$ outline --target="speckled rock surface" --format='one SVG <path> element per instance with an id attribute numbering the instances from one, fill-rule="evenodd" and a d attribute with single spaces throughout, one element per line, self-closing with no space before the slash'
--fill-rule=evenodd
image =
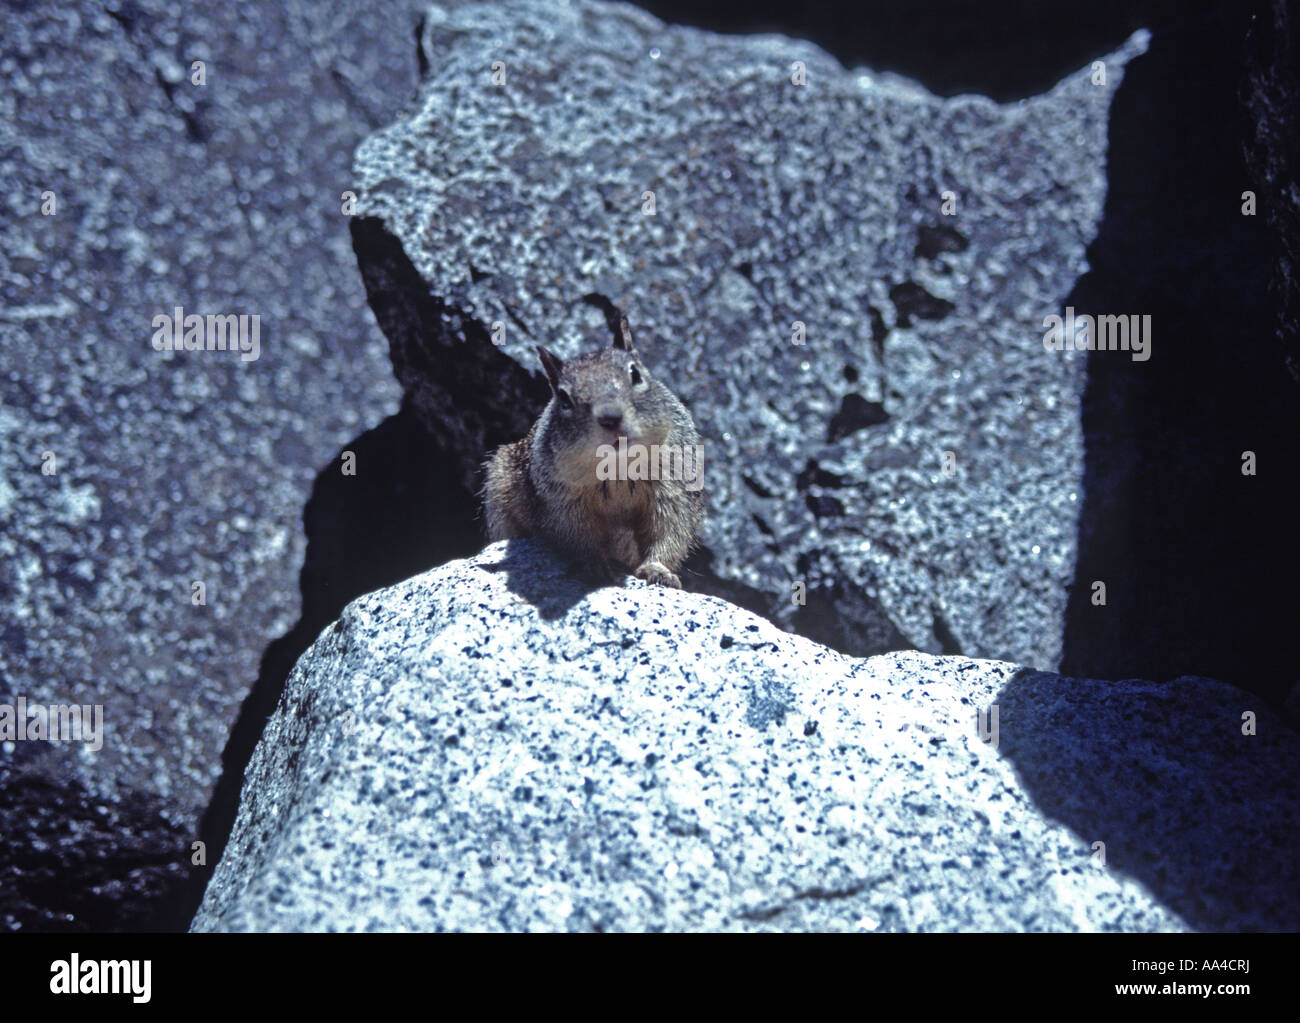
<path id="1" fill-rule="evenodd" d="M 708 574 L 721 582 L 696 589 L 749 594 L 745 605 L 851 653 L 901 645 L 1055 667 L 1075 550 L 1082 454 L 1079 411 L 1083 353 L 1045 353 L 1043 317 L 1063 311 L 1103 207 L 1109 102 L 1146 38 L 1141 33 L 1107 58 L 1104 87 L 1083 67 L 1045 95 L 1002 107 L 982 97 L 937 98 L 900 77 L 847 70 L 815 46 L 781 37 L 728 37 L 667 25 L 631 7 L 557 2 L 432 6 L 423 38 L 427 67 L 417 102 L 358 149 L 354 173 L 363 193 L 352 231 L 373 308 L 391 343 L 396 372 L 434 430 L 458 450 L 468 486 L 491 448 L 522 435 L 542 404 L 532 345 L 544 342 L 566 356 L 608 340 L 603 311 L 612 302 L 628 312 L 648 361 L 691 407 L 706 449 Z M 814 612 L 801 613 L 790 600 L 793 580 L 804 580 Z M 806 325 L 806 345 L 792 343 L 795 320 Z M 950 191 L 956 215 L 940 211 Z"/>
<path id="2" fill-rule="evenodd" d="M 849 659 L 710 596 L 631 585 L 586 592 L 534 543 L 516 540 L 357 600 L 300 661 L 249 768 L 235 832 L 194 923 L 194 930 L 689 930 L 1143 930 L 1296 926 L 1300 891 L 1291 843 L 1300 815 L 1296 788 L 1273 784 L 1300 752 L 1300 738 L 1263 712 L 1255 737 L 1240 734 L 1241 691 L 1206 679 L 1121 687 L 1030 672 L 1005 663 L 901 652 L 863 660 Z M 999 705 L 997 749 L 976 734 L 975 708 Z M 1095 863 L 1094 842 L 1105 842 L 1106 866 Z"/>
<path id="3" fill-rule="evenodd" d="M 5 5 L 0 33 L 0 377 L 0 701 L 103 704 L 106 734 L 101 751 L 43 743 L 0 744 L 0 929 L 110 929 L 144 924 L 190 868 L 190 844 L 218 773 L 227 733 L 267 646 L 298 617 L 304 507 L 315 476 L 358 434 L 396 410 L 400 398 L 382 338 L 368 309 L 341 209 L 352 149 L 364 134 L 390 119 L 416 83 L 415 45 L 400 4 L 353 2 L 217 5 L 167 0 Z M 180 305 L 187 313 L 260 315 L 260 353 L 255 361 L 227 352 L 162 353 L 152 348 L 153 318 Z M 193 60 L 206 62 L 205 85 L 191 83 Z M 205 606 L 190 603 L 195 579 L 206 584 Z M 41 214 L 46 191 L 54 193 L 54 215 Z"/>

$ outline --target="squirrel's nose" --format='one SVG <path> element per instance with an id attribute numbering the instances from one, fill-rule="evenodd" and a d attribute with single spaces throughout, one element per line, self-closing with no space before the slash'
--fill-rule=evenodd
<path id="1" fill-rule="evenodd" d="M 610 430 L 618 429 L 622 423 L 622 411 L 617 406 L 603 405 L 593 409 L 593 415 L 600 426 Z"/>

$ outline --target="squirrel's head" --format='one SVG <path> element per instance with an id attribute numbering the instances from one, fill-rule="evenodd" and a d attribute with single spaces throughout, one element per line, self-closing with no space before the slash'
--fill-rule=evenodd
<path id="1" fill-rule="evenodd" d="M 670 428 L 669 421 L 655 411 L 654 382 L 635 349 L 628 320 L 622 316 L 612 347 L 564 361 L 542 346 L 536 348 L 551 389 L 552 398 L 544 415 L 549 421 L 549 430 L 573 461 L 572 470 L 576 475 L 587 476 L 587 459 L 597 459 L 602 445 L 618 446 L 620 438 L 626 438 L 626 445 L 654 445 L 664 443 Z"/>

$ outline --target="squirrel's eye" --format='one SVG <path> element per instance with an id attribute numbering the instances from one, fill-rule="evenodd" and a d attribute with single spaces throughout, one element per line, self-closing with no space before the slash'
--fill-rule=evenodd
<path id="1" fill-rule="evenodd" d="M 628 369 L 631 381 L 634 386 L 640 385 L 642 381 L 642 377 L 637 364 L 634 362 L 629 364 Z"/>
<path id="2" fill-rule="evenodd" d="M 571 410 L 575 406 L 572 398 L 566 389 L 557 389 L 556 393 L 560 406 L 566 410 Z"/>

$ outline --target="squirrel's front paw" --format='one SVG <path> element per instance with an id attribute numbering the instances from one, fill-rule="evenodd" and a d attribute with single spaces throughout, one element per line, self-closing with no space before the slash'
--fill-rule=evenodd
<path id="1" fill-rule="evenodd" d="M 648 560 L 635 570 L 635 576 L 651 584 L 677 588 L 681 589 L 681 582 L 678 576 L 669 570 L 665 565 L 658 561 Z"/>

